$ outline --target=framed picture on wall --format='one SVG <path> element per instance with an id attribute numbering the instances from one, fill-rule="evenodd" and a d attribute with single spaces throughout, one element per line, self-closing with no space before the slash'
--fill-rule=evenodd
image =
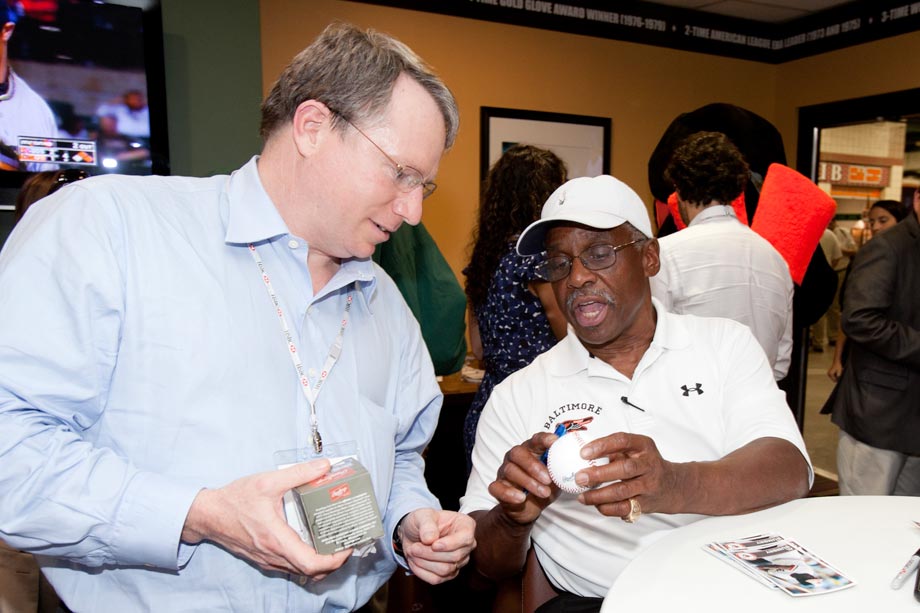
<path id="1" fill-rule="evenodd" d="M 551 150 L 566 163 L 569 178 L 609 174 L 611 165 L 611 139 L 612 123 L 611 118 L 493 107 L 481 107 L 481 157 L 480 180 L 484 180 L 491 166 L 507 148 L 520 142 Z"/>

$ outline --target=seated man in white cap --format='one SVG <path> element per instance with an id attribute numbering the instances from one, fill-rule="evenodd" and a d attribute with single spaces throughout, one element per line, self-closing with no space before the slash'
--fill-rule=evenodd
<path id="1" fill-rule="evenodd" d="M 541 275 L 549 282 L 570 326 L 567 338 L 496 387 L 482 415 L 473 452 L 473 468 L 461 509 L 475 518 L 477 547 L 472 559 L 479 573 L 496 581 L 521 571 L 530 545 L 558 595 L 538 611 L 595 611 L 624 566 L 661 533 L 710 515 L 740 514 L 786 502 L 807 494 L 814 474 L 802 439 L 761 346 L 747 327 L 732 320 L 669 314 L 651 296 L 649 280 L 659 270 L 659 251 L 644 204 L 631 188 L 611 176 L 571 179 L 550 196 L 539 219 L 520 235 L 516 248 L 521 255 L 547 252 Z M 541 458 L 558 436 L 575 429 L 588 443 L 581 451 L 583 459 L 606 458 L 610 461 L 577 472 L 575 482 L 587 490 L 577 495 L 563 492 L 554 484 Z"/>

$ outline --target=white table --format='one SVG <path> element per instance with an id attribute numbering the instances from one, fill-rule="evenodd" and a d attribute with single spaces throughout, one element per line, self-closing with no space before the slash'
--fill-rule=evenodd
<path id="1" fill-rule="evenodd" d="M 609 591 L 602 607 L 602 613 L 687 611 L 713 613 L 773 613 L 791 611 L 842 613 L 873 613 L 920 612 L 920 603 L 913 598 L 914 576 L 910 577 L 898 591 L 892 590 L 890 584 L 897 571 L 920 546 L 920 530 L 912 521 L 920 521 L 920 497 L 847 496 L 807 498 L 748 515 L 708 518 L 675 530 L 649 547 L 626 567 Z M 794 540 L 824 559 L 856 582 L 855 586 L 837 592 L 801 597 L 794 597 L 762 585 L 728 563 L 705 551 L 704 545 L 715 540 L 728 540 L 765 532 L 775 532 Z"/>

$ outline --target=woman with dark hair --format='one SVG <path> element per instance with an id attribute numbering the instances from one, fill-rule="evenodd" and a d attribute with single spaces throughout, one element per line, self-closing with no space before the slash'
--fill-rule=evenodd
<path id="1" fill-rule="evenodd" d="M 872 236 L 891 228 L 906 217 L 909 211 L 907 207 L 901 202 L 896 200 L 879 200 L 873 204 L 868 213 L 868 224 Z"/>
<path id="2" fill-rule="evenodd" d="M 480 414 L 494 387 L 512 373 L 525 366 L 565 335 L 565 322 L 555 303 L 549 284 L 538 279 L 534 271 L 540 256 L 518 256 L 515 250 L 516 239 L 523 229 L 538 218 L 543 204 L 552 192 L 567 179 L 564 162 L 550 151 L 529 145 L 518 144 L 509 148 L 492 167 L 484 183 L 477 225 L 473 232 L 471 257 L 466 269 L 466 293 L 469 304 L 469 328 L 473 354 L 484 363 L 484 376 L 466 417 L 464 435 L 468 468 Z"/>
<path id="3" fill-rule="evenodd" d="M 907 216 L 908 210 L 900 201 L 892 200 L 880 200 L 873 204 L 868 213 L 868 225 L 871 233 L 870 238 L 879 234 L 893 227 Z M 838 382 L 843 372 L 845 357 L 846 336 L 841 328 L 838 328 L 836 338 L 835 351 L 832 363 L 827 373 L 831 381 Z M 844 289 L 852 266 L 852 259 L 844 276 L 838 293 L 841 313 L 843 309 Z M 830 399 L 821 412 L 827 414 L 831 412 Z"/>

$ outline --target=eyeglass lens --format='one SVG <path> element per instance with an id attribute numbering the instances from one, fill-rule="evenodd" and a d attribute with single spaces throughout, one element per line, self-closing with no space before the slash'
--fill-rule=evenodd
<path id="1" fill-rule="evenodd" d="M 607 244 L 591 246 L 576 256 L 587 270 L 602 270 L 613 266 L 616 262 L 618 251 L 643 240 L 639 239 L 617 246 Z M 570 274 L 574 259 L 571 255 L 558 255 L 546 259 L 536 267 L 536 273 L 542 278 L 550 282 L 558 281 L 566 277 Z"/>
<path id="2" fill-rule="evenodd" d="M 404 192 L 409 192 L 421 186 L 424 199 L 428 197 L 436 190 L 437 186 L 434 182 L 425 182 L 421 172 L 414 168 L 409 166 L 405 166 L 397 162 L 388 154 L 372 139 L 362 130 L 340 113 L 332 111 L 353 128 L 377 149 L 395 168 L 394 181 L 399 189 Z"/>

